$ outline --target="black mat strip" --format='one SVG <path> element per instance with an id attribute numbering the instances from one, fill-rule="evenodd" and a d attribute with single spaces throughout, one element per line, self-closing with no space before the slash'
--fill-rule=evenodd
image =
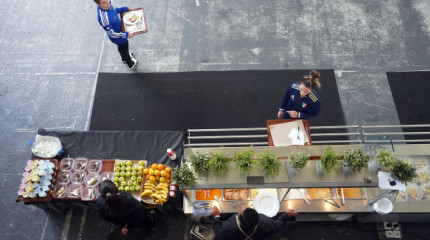
<path id="1" fill-rule="evenodd" d="M 94 131 L 109 131 L 113 130 L 130 131 L 136 131 L 140 130 L 149 131 L 157 130 L 184 131 L 188 129 L 211 128 L 228 128 L 265 127 L 267 119 L 276 119 L 277 110 L 284 93 L 289 85 L 294 82 L 298 82 L 310 70 L 274 70 L 272 71 L 237 71 L 162 73 L 144 73 L 130 74 L 100 73 L 99 76 L 90 129 Z M 333 70 L 319 70 L 321 74 L 322 89 L 318 92 L 322 99 L 322 111 L 320 116 L 310 120 L 311 126 L 334 125 L 345 125 L 344 117 L 339 98 L 335 77 Z"/>
<path id="2" fill-rule="evenodd" d="M 430 111 L 428 106 L 430 102 L 430 71 L 421 71 L 419 72 L 388 72 L 387 75 L 390 87 L 401 125 L 420 124 L 430 124 Z M 430 135 L 404 135 L 405 139 L 409 140 L 422 139 L 430 139 Z M 429 128 L 403 128 L 403 132 L 417 132 L 424 131 L 428 132 Z"/>

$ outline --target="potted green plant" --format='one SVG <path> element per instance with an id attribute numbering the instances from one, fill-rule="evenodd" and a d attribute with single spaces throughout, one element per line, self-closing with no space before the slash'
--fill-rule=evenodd
<path id="1" fill-rule="evenodd" d="M 393 166 L 392 172 L 391 174 L 400 181 L 407 182 L 409 182 L 413 180 L 417 176 L 415 167 L 414 167 L 410 164 L 401 160 L 397 160 L 392 166 Z"/>
<path id="2" fill-rule="evenodd" d="M 210 170 L 214 175 L 218 175 L 223 176 L 229 169 L 229 159 L 221 149 L 219 149 L 214 152 L 210 154 L 210 158 L 208 164 Z"/>
<path id="3" fill-rule="evenodd" d="M 369 155 L 364 153 L 361 149 L 351 149 L 345 151 L 344 160 L 344 164 L 346 167 L 354 172 L 356 172 L 360 173 L 362 169 L 363 168 L 368 165 L 369 159 L 370 161 L 370 157 Z"/>
<path id="4" fill-rule="evenodd" d="M 294 152 L 290 153 L 288 157 L 289 161 L 289 165 L 294 169 L 298 171 L 299 171 L 305 167 L 309 159 L 309 154 L 303 151 L 299 151 L 298 153 Z"/>
<path id="5" fill-rule="evenodd" d="M 253 163 L 252 158 L 253 158 L 255 154 L 253 149 L 252 147 L 248 150 L 247 150 L 239 152 L 233 154 L 233 160 L 236 164 L 241 173 L 243 173 L 247 175 L 249 174 L 253 166 Z"/>
<path id="6" fill-rule="evenodd" d="M 260 158 L 258 162 L 259 165 L 262 171 L 269 175 L 278 175 L 280 171 L 281 165 L 281 164 L 278 158 L 277 154 L 276 154 L 268 149 L 265 149 L 259 156 Z"/>
<path id="7" fill-rule="evenodd" d="M 210 158 L 208 154 L 206 153 L 195 152 L 197 154 L 191 153 L 189 157 L 191 161 L 191 165 L 193 168 L 195 173 L 199 176 L 207 176 L 209 172 L 209 160 Z"/>
<path id="8" fill-rule="evenodd" d="M 187 164 L 184 163 L 179 166 L 175 167 L 172 172 L 172 179 L 176 181 L 177 181 L 180 190 L 183 190 L 190 187 L 194 184 L 197 183 L 197 179 L 194 173 L 189 167 Z"/>
<path id="9" fill-rule="evenodd" d="M 385 149 L 379 148 L 381 149 L 378 149 L 377 153 L 375 156 L 376 163 L 380 166 L 383 167 L 391 168 L 393 166 L 397 159 L 394 153 L 391 152 Z"/>
<path id="10" fill-rule="evenodd" d="M 320 159 L 321 163 L 321 165 L 326 172 L 329 173 L 337 166 L 339 165 L 339 161 L 338 160 L 340 156 L 335 152 L 332 146 L 329 146 L 322 155 Z"/>

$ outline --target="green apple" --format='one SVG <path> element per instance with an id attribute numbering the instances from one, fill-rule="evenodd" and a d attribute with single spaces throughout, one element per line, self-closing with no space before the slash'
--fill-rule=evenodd
<path id="1" fill-rule="evenodd" d="M 125 181 L 125 178 L 124 177 L 120 177 L 118 178 L 119 182 L 121 182 Z"/>
<path id="2" fill-rule="evenodd" d="M 139 176 L 143 176 L 143 171 L 138 171 L 137 174 Z"/>
<path id="3" fill-rule="evenodd" d="M 145 166 L 145 162 L 143 161 L 139 161 L 138 164 L 140 166 Z"/>
<path id="4" fill-rule="evenodd" d="M 123 187 L 127 186 L 127 182 L 123 181 L 120 183 L 122 187 Z"/>
<path id="5" fill-rule="evenodd" d="M 142 176 L 141 178 L 140 176 L 136 178 L 137 183 L 138 182 L 142 182 Z"/>
<path id="6" fill-rule="evenodd" d="M 126 166 L 126 161 L 121 161 L 121 166 Z"/>
<path id="7" fill-rule="evenodd" d="M 125 175 L 127 176 L 125 177 L 131 177 L 132 175 L 132 173 L 128 171 L 128 173 L 127 171 Z"/>
<path id="8" fill-rule="evenodd" d="M 128 166 L 126 167 L 126 171 L 132 172 L 130 171 L 132 171 L 132 167 Z"/>
<path id="9" fill-rule="evenodd" d="M 140 185 L 140 183 L 136 181 L 135 182 L 134 180 L 133 185 L 136 186 Z"/>
<path id="10" fill-rule="evenodd" d="M 124 166 L 122 166 L 121 169 L 121 171 L 126 171 L 126 167 Z"/>
<path id="11" fill-rule="evenodd" d="M 130 192 L 130 187 L 128 186 L 127 186 L 123 189 L 128 192 L 129 190 Z"/>
<path id="12" fill-rule="evenodd" d="M 114 177 L 113 182 L 115 183 L 119 181 L 119 178 L 118 177 Z"/>
<path id="13" fill-rule="evenodd" d="M 136 171 L 132 171 L 132 176 L 137 176 L 137 172 Z"/>
<path id="14" fill-rule="evenodd" d="M 115 166 L 121 166 L 121 161 L 116 161 L 115 164 Z"/>
<path id="15" fill-rule="evenodd" d="M 114 175 L 114 177 L 119 177 L 120 176 L 120 172 L 115 172 Z"/>
<path id="16" fill-rule="evenodd" d="M 114 182 L 115 185 L 118 189 L 119 184 L 118 186 L 118 182 Z"/>
<path id="17" fill-rule="evenodd" d="M 124 191 L 124 187 L 122 186 L 121 186 L 117 188 L 119 189 L 117 190 Z"/>
<path id="18" fill-rule="evenodd" d="M 137 171 L 143 171 L 144 169 L 144 167 L 142 166 L 138 166 L 137 169 Z"/>
<path id="19" fill-rule="evenodd" d="M 126 161 L 126 165 L 128 166 L 132 166 L 132 162 L 130 161 Z"/>
<path id="20" fill-rule="evenodd" d="M 131 179 L 131 181 L 136 181 L 137 180 L 135 176 L 132 176 Z"/>
<path id="21" fill-rule="evenodd" d="M 136 166 L 132 166 L 132 171 L 137 171 L 138 169 L 138 167 Z"/>
<path id="22" fill-rule="evenodd" d="M 121 177 L 123 177 L 127 174 L 125 172 L 121 171 L 120 174 Z"/>
<path id="23" fill-rule="evenodd" d="M 135 187 L 135 191 L 140 191 L 141 187 L 138 185 L 136 186 Z"/>
<path id="24" fill-rule="evenodd" d="M 135 187 L 133 186 L 131 186 L 129 187 L 130 191 L 135 191 Z"/>

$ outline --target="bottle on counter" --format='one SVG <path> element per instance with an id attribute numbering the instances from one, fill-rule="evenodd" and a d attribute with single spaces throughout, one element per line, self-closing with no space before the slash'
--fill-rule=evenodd
<path id="1" fill-rule="evenodd" d="M 174 191 L 170 191 L 169 194 L 170 198 L 175 198 L 176 197 L 176 193 Z"/>
<path id="2" fill-rule="evenodd" d="M 168 148 L 167 151 L 167 153 L 170 159 L 172 160 L 176 160 L 176 155 L 174 151 L 172 149 Z"/>

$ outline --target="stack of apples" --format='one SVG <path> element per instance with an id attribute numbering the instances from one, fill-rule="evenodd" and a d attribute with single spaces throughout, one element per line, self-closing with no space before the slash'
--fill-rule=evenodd
<path id="1" fill-rule="evenodd" d="M 128 191 L 132 192 L 136 191 L 140 191 L 143 177 L 143 172 L 145 165 L 145 161 L 140 161 L 136 164 L 129 160 L 117 160 L 115 163 L 114 177 L 113 181 L 120 191 Z"/>
<path id="2" fill-rule="evenodd" d="M 170 186 L 172 168 L 169 166 L 161 164 L 152 164 L 152 165 L 144 169 L 143 172 L 146 181 L 144 187 L 141 197 L 149 197 L 153 199 L 156 204 L 164 204 L 167 200 L 168 195 L 169 191 L 169 184 Z"/>

